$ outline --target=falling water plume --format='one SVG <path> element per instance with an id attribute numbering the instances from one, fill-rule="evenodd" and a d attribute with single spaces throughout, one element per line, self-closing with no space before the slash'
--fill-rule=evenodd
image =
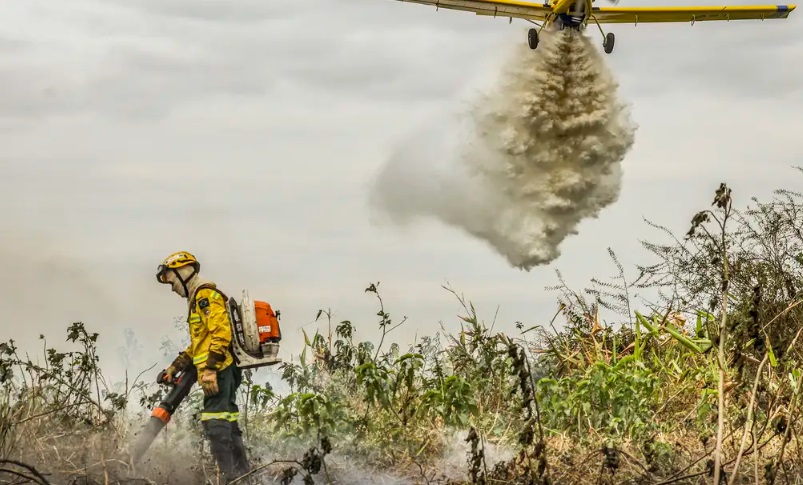
<path id="1" fill-rule="evenodd" d="M 577 227 L 582 220 L 597 217 L 603 209 L 618 200 L 622 176 L 621 163 L 634 142 L 636 127 L 630 116 L 629 108 L 617 98 L 618 86 L 592 42 L 579 31 L 543 31 L 539 48 L 533 52 L 525 44 L 517 49 L 498 83 L 476 104 L 469 121 L 469 130 L 434 134 L 432 130 L 419 134 L 394 152 L 379 174 L 371 195 L 373 205 L 397 224 L 407 224 L 417 218 L 433 217 L 487 242 L 513 266 L 528 271 L 536 266 L 550 263 L 560 255 L 559 245 L 569 235 L 577 234 Z"/>

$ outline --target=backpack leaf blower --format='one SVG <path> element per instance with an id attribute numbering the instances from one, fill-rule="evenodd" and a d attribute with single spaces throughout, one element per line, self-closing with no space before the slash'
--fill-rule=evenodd
<path id="1" fill-rule="evenodd" d="M 235 363 L 239 368 L 250 369 L 274 365 L 282 361 L 278 355 L 281 330 L 279 326 L 280 311 L 274 312 L 270 304 L 264 301 L 253 301 L 247 290 L 243 290 L 241 302 L 237 303 L 233 297 L 227 300 L 227 310 L 232 329 L 232 337 L 230 348 Z M 161 430 L 165 427 L 180 404 L 189 394 L 193 385 L 197 382 L 197 369 L 193 364 L 178 374 L 169 383 L 165 378 L 165 370 L 161 371 L 157 379 L 158 383 L 170 385 L 171 388 L 161 401 L 152 411 L 149 419 L 138 435 L 131 449 L 130 453 L 133 463 L 138 463 L 149 448 Z"/>

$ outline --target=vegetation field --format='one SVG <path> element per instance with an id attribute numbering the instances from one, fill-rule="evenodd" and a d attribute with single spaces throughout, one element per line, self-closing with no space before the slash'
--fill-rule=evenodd
<path id="1" fill-rule="evenodd" d="M 642 241 L 655 261 L 628 272 L 609 249 L 614 278 L 593 279 L 589 289 L 570 290 L 559 274 L 554 318 L 534 327 L 517 322 L 514 334 L 496 332 L 492 314 L 481 316 L 468 299 L 453 291 L 463 306 L 460 333 L 435 332 L 407 350 L 392 342 L 395 330 L 405 322 L 394 317 L 377 284 L 367 284 L 366 297 L 376 298 L 380 342 L 358 342 L 352 337 L 357 322 L 331 320 L 329 311 L 318 311 L 326 332 L 307 336 L 300 362 L 283 364 L 279 370 L 292 391 L 280 394 L 247 372 L 241 391 L 241 421 L 255 470 L 240 483 L 599 484 L 803 484 L 803 449 L 799 443 L 803 316 L 803 194 L 779 189 L 771 201 L 741 199 L 724 184 L 712 191 L 712 204 L 689 216 L 689 232 L 677 237 L 661 226 L 647 222 L 663 241 Z M 153 382 L 153 370 L 122 383 L 108 383 L 98 365 L 95 330 L 77 322 L 68 327 L 67 339 L 81 345 L 81 351 L 64 352 L 51 348 L 43 336 L 44 354 L 36 359 L 20 355 L 12 340 L 0 344 L 0 483 L 101 484 L 160 484 L 219 483 L 197 418 L 202 394 L 196 389 L 154 444 L 144 465 L 132 467 L 127 455 L 128 443 L 164 390 Z M 656 295 L 652 300 L 632 296 L 637 292 Z"/>

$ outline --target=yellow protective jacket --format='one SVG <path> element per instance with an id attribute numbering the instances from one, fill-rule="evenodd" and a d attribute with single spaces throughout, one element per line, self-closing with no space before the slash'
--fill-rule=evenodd
<path id="1" fill-rule="evenodd" d="M 226 296 L 219 291 L 214 283 L 206 283 L 198 287 L 188 303 L 189 307 L 187 320 L 189 327 L 190 343 L 185 351 L 192 360 L 199 373 L 208 368 L 220 371 L 228 367 L 233 361 L 230 349 L 232 334 L 228 312 L 226 306 Z"/>

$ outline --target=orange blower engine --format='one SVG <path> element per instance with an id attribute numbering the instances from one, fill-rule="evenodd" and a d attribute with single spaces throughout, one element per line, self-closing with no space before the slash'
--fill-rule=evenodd
<path id="1" fill-rule="evenodd" d="M 242 297 L 239 305 L 231 296 L 227 304 L 233 328 L 232 353 L 238 368 L 255 368 L 274 365 L 282 361 L 278 356 L 279 344 L 281 340 L 280 311 L 274 311 L 271 305 L 264 301 L 252 300 L 247 290 L 243 290 Z"/>
<path id="2" fill-rule="evenodd" d="M 236 364 L 239 368 L 257 368 L 281 363 L 281 359 L 278 355 L 281 332 L 279 324 L 280 312 L 275 312 L 270 304 L 264 301 L 252 301 L 247 290 L 243 290 L 241 302 L 238 304 L 232 296 L 228 299 L 227 306 L 228 314 L 232 327 L 231 351 Z M 159 433 L 167 424 L 178 407 L 190 392 L 191 388 L 197 381 L 197 372 L 195 366 L 191 366 L 170 381 L 165 380 L 164 371 L 159 374 L 157 382 L 170 386 L 170 390 L 153 410 L 148 421 L 136 438 L 130 452 L 133 464 L 140 461 Z"/>

